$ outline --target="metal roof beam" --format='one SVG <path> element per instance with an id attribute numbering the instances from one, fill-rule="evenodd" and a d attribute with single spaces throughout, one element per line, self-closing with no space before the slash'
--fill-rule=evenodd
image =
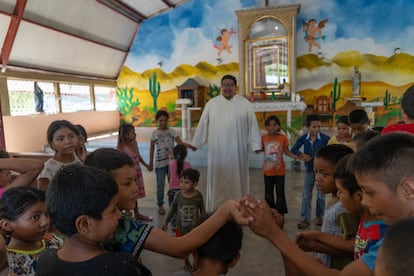
<path id="1" fill-rule="evenodd" d="M 12 13 L 11 18 L 9 26 L 3 45 L 0 57 L 2 67 L 1 72 L 5 72 L 11 52 L 21 20 L 22 20 L 23 15 L 27 2 L 27 0 L 17 0 L 13 14 Z"/>
<path id="2" fill-rule="evenodd" d="M 143 14 L 116 0 L 95 0 L 98 2 L 108 7 L 130 19 L 136 22 L 140 23 L 145 20 L 149 18 Z"/>

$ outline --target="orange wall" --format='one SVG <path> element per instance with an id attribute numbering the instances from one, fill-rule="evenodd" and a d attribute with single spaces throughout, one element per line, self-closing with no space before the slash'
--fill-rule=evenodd
<path id="1" fill-rule="evenodd" d="M 117 130 L 119 125 L 119 111 L 104 111 L 96 112 L 90 111 L 88 112 L 65 113 L 55 114 L 39 114 L 27 116 L 3 116 L 3 122 L 5 135 L 6 147 L 7 151 L 12 152 L 24 152 L 43 151 L 45 143 L 47 145 L 46 133 L 48 126 L 52 121 L 65 119 L 70 121 L 75 124 L 80 124 L 84 126 L 89 136 L 99 133 L 110 132 Z"/>

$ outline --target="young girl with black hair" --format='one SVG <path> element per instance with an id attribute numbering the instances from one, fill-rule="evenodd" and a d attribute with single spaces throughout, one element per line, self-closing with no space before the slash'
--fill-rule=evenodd
<path id="1" fill-rule="evenodd" d="M 49 248 L 59 248 L 63 245 L 63 241 L 55 235 L 49 232 L 50 219 L 46 210 L 45 201 L 45 192 L 32 187 L 15 187 L 7 190 L 0 199 L 0 225 L 1 229 L 6 235 L 5 237 L 8 268 L 8 275 L 35 275 L 35 271 L 39 254 Z"/>

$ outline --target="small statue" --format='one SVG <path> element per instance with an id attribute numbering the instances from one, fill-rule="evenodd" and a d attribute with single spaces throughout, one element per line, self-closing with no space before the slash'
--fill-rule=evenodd
<path id="1" fill-rule="evenodd" d="M 34 85 L 34 93 L 35 107 L 35 111 L 43 113 L 44 112 L 43 107 L 44 98 L 44 94 L 43 90 L 39 87 L 38 83 L 35 80 Z"/>
<path id="2" fill-rule="evenodd" d="M 358 66 L 355 66 L 354 69 L 354 73 L 352 77 L 352 96 L 355 97 L 360 97 L 361 93 L 361 80 L 362 76 L 360 71 L 359 70 Z"/>

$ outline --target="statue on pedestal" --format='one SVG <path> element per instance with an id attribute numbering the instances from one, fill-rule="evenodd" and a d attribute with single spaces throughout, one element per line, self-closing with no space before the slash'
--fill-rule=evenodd
<path id="1" fill-rule="evenodd" d="M 355 66 L 354 69 L 354 73 L 352 77 L 352 97 L 360 97 L 361 95 L 361 80 L 362 76 L 360 71 L 359 70 L 358 66 Z"/>

